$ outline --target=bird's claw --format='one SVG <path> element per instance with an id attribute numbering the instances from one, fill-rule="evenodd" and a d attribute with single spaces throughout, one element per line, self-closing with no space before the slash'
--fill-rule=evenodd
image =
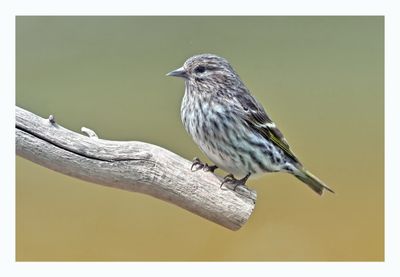
<path id="1" fill-rule="evenodd" d="M 191 171 L 199 171 L 197 170 L 203 169 L 203 171 L 207 172 L 211 172 L 213 173 L 218 167 L 215 165 L 211 165 L 211 166 L 206 163 L 201 162 L 201 160 L 199 158 L 195 157 L 192 164 L 191 169 Z M 195 166 L 196 168 L 193 170 L 193 169 Z"/>
<path id="2" fill-rule="evenodd" d="M 218 167 L 215 165 L 208 165 L 206 162 L 203 168 L 203 171 L 207 172 L 211 172 L 214 173 L 214 172 Z"/>
<path id="3" fill-rule="evenodd" d="M 191 171 L 195 171 L 199 170 L 200 169 L 204 168 L 204 165 L 199 158 L 195 157 L 193 160 L 193 162 L 191 167 Z M 195 167 L 198 167 L 196 168 L 195 169 L 195 170 L 192 169 Z"/>
<path id="4" fill-rule="evenodd" d="M 237 179 L 232 175 L 234 174 L 228 174 L 228 175 L 224 177 L 223 181 L 221 183 L 220 187 L 222 190 L 222 186 L 226 183 L 229 183 L 234 185 L 232 190 L 235 191 L 238 186 L 245 186 L 245 184 L 248 179 L 250 175 L 250 173 L 243 178 L 241 179 Z"/>
<path id="5" fill-rule="evenodd" d="M 228 175 L 224 177 L 223 181 L 221 183 L 220 188 L 222 188 L 222 186 L 226 183 L 230 183 L 234 181 L 235 180 L 236 180 L 233 175 L 234 174 L 228 174 Z"/>

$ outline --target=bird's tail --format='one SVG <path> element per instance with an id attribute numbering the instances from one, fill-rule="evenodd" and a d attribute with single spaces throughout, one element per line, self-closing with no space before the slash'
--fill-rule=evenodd
<path id="1" fill-rule="evenodd" d="M 299 179 L 306 184 L 313 190 L 321 196 L 324 190 L 325 189 L 331 192 L 331 194 L 335 192 L 331 189 L 315 176 L 306 170 L 304 169 L 299 169 L 299 172 L 293 176 Z"/>

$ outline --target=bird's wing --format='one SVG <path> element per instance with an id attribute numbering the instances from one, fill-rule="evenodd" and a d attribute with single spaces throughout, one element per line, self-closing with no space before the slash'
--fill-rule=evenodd
<path id="1" fill-rule="evenodd" d="M 283 150 L 285 154 L 286 154 L 296 162 L 300 164 L 300 163 L 296 156 L 290 149 L 289 145 L 283 135 L 281 131 L 277 128 L 275 124 L 267 114 L 261 104 L 249 93 L 245 93 L 238 96 L 238 101 L 245 115 L 244 119 L 252 130 L 258 133 L 268 140 L 273 142 L 276 146 Z"/>

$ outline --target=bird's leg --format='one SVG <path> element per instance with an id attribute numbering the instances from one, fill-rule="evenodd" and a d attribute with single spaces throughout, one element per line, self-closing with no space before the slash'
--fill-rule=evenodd
<path id="1" fill-rule="evenodd" d="M 218 167 L 219 166 L 213 165 L 209 165 L 206 163 L 201 162 L 201 160 L 199 158 L 195 157 L 192 164 L 191 169 L 193 171 L 197 171 L 198 170 L 203 169 L 203 171 L 207 172 L 211 172 L 213 173 Z M 197 167 L 194 170 L 193 169 L 193 167 Z"/>
<path id="2" fill-rule="evenodd" d="M 221 189 L 222 187 L 225 183 L 229 183 L 234 185 L 233 190 L 234 192 L 238 186 L 245 186 L 246 181 L 247 181 L 251 174 L 252 173 L 248 173 L 244 178 L 237 180 L 239 179 L 234 178 L 233 174 L 229 174 L 226 176 L 224 178 L 220 186 Z"/>

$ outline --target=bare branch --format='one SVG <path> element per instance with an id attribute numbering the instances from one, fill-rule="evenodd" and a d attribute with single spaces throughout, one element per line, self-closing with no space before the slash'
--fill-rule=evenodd
<path id="1" fill-rule="evenodd" d="M 54 116 L 45 119 L 16 106 L 16 154 L 38 164 L 67 175 L 98 184 L 136 192 L 144 193 L 174 204 L 232 230 L 237 230 L 246 223 L 255 206 L 256 192 L 244 187 L 238 187 L 236 192 L 226 188 L 220 188 L 221 179 L 212 173 L 200 170 L 195 172 L 190 171 L 191 162 L 161 147 L 138 141 L 111 141 L 99 139 L 93 131 L 86 128 L 81 128 L 89 137 L 74 132 L 64 128 L 56 123 Z"/>

